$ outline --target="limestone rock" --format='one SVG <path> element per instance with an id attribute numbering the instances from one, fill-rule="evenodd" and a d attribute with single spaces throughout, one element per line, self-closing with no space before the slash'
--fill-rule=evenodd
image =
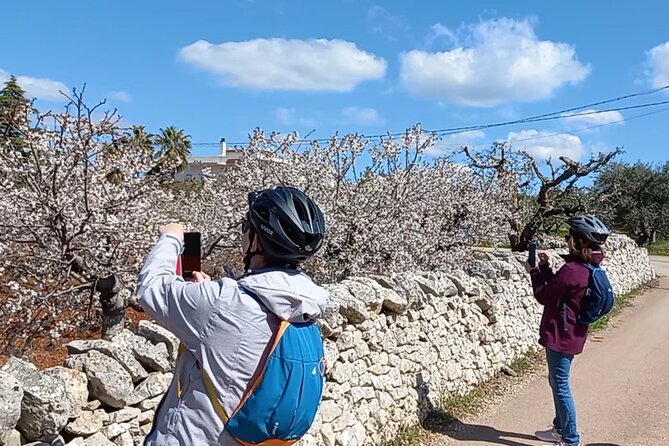
<path id="1" fill-rule="evenodd" d="M 21 434 L 17 429 L 13 429 L 2 434 L 0 434 L 0 445 L 7 446 L 21 446 L 22 444 Z"/>
<path id="2" fill-rule="evenodd" d="M 136 359 L 145 367 L 150 371 L 167 372 L 172 370 L 172 365 L 169 358 L 168 348 L 164 343 L 154 344 L 148 341 L 143 336 L 138 336 L 126 329 L 119 334 L 112 338 L 112 342 L 124 347 L 132 351 Z"/>
<path id="3" fill-rule="evenodd" d="M 83 409 L 87 407 L 89 394 L 88 387 L 88 380 L 86 376 L 83 372 L 61 366 L 57 366 L 44 370 L 45 374 L 61 379 L 65 386 L 66 398 L 69 408 L 69 414 L 70 418 L 77 418 L 81 413 Z"/>
<path id="4" fill-rule="evenodd" d="M 166 329 L 152 322 L 143 320 L 139 322 L 138 330 L 138 334 L 144 337 L 155 344 L 163 343 L 167 346 L 168 352 L 172 361 L 175 361 L 177 356 L 180 342 L 176 336 Z"/>
<path id="5" fill-rule="evenodd" d="M 53 441 L 67 423 L 69 416 L 69 408 L 66 398 L 65 385 L 62 380 L 37 371 L 35 366 L 18 358 L 12 357 L 1 370 L 11 375 L 20 382 L 24 392 L 21 407 L 21 415 L 17 427 L 26 439 L 30 441 Z"/>
<path id="6" fill-rule="evenodd" d="M 132 407 L 126 407 L 114 412 L 109 413 L 110 423 L 123 423 L 139 417 L 142 411 L 138 408 Z"/>
<path id="7" fill-rule="evenodd" d="M 132 392 L 128 399 L 128 405 L 134 405 L 153 397 L 161 395 L 166 392 L 169 387 L 173 377 L 173 373 L 165 373 L 155 372 L 150 374 L 148 378 L 137 386 Z"/>
<path id="8" fill-rule="evenodd" d="M 85 411 L 76 419 L 68 424 L 65 428 L 66 431 L 72 434 L 80 436 L 88 436 L 96 433 L 100 431 L 108 417 L 103 409 L 99 409 L 94 412 Z"/>
<path id="9" fill-rule="evenodd" d="M 368 319 L 368 313 L 365 304 L 354 296 L 346 285 L 341 284 L 325 285 L 325 287 L 339 304 L 339 312 L 350 324 L 359 324 Z"/>
<path id="10" fill-rule="evenodd" d="M 148 376 L 147 372 L 134 356 L 131 350 L 109 341 L 99 339 L 95 340 L 91 340 L 73 341 L 65 345 L 70 354 L 80 354 L 85 353 L 91 350 L 96 350 L 109 356 L 118 362 L 130 375 L 133 381 L 136 382 L 143 380 Z"/>
<path id="11" fill-rule="evenodd" d="M 113 408 L 121 408 L 125 406 L 133 389 L 132 379 L 126 370 L 116 361 L 110 357 L 96 350 L 91 350 L 81 356 L 82 368 L 88 379 L 90 395 L 105 404 Z"/>
<path id="12" fill-rule="evenodd" d="M 0 371 L 0 440 L 5 436 L 9 436 L 16 426 L 21 416 L 21 405 L 24 393 L 23 388 L 20 382 L 10 374 Z"/>

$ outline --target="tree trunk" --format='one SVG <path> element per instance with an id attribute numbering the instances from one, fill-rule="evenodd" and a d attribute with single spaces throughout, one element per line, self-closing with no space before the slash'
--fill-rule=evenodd
<path id="1" fill-rule="evenodd" d="M 109 340 L 118 334 L 120 334 L 124 327 L 126 305 L 125 300 L 120 292 L 120 284 L 115 275 L 97 281 L 96 287 L 96 291 L 100 292 L 99 297 L 102 313 L 102 331 L 101 335 L 102 339 Z"/>

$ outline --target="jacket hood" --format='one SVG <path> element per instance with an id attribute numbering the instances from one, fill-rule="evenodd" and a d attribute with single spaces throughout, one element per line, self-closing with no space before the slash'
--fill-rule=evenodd
<path id="1" fill-rule="evenodd" d="M 573 254 L 561 254 L 560 256 L 567 262 L 578 262 L 582 264 L 583 260 L 580 256 Z M 604 255 L 602 251 L 593 251 L 593 256 L 594 264 L 599 265 L 604 261 Z"/>
<path id="2" fill-rule="evenodd" d="M 256 295 L 259 300 L 273 313 L 281 319 L 294 323 L 302 323 L 316 320 L 321 318 L 326 309 L 329 296 L 329 292 L 317 285 L 306 275 L 295 270 L 279 269 L 269 269 L 256 271 L 239 279 L 239 284 Z"/>

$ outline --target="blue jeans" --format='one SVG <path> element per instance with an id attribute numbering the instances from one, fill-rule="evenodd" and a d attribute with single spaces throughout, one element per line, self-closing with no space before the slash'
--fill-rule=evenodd
<path id="1" fill-rule="evenodd" d="M 555 409 L 555 418 L 553 422 L 554 426 L 561 433 L 563 441 L 568 445 L 578 445 L 580 442 L 580 436 L 578 432 L 576 420 L 576 410 L 569 383 L 570 371 L 571 366 L 574 356 L 556 352 L 550 349 L 546 349 L 549 374 L 549 381 L 552 391 Z"/>

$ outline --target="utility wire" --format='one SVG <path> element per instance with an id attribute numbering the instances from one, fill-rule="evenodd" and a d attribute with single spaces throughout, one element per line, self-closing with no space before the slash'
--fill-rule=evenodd
<path id="1" fill-rule="evenodd" d="M 576 112 L 597 106 L 632 98 L 636 97 L 645 96 L 669 89 L 669 84 L 661 87 L 616 97 L 570 108 L 528 117 L 512 120 L 488 124 L 437 129 L 435 130 L 423 130 L 427 133 L 434 133 L 440 136 L 446 136 L 476 130 L 481 130 L 499 127 L 538 122 L 565 119 L 582 116 L 589 116 L 611 112 L 652 107 L 669 104 L 669 100 L 646 103 L 622 107 L 610 108 L 602 110 Z M 387 137 L 396 137 L 403 136 L 406 132 L 397 132 L 395 133 L 386 133 L 366 136 L 365 139 L 373 139 Z M 327 142 L 332 138 L 316 138 L 314 139 L 304 139 L 296 140 L 294 144 L 307 143 L 312 141 L 323 142 Z M 218 146 L 219 142 L 198 142 L 190 144 L 193 146 Z M 243 146 L 248 145 L 248 142 L 227 143 L 231 146 Z M 594 126 L 591 128 L 595 128 L 615 123 L 615 122 Z M 646 116 L 653 113 L 637 116 L 639 117 Z"/>

